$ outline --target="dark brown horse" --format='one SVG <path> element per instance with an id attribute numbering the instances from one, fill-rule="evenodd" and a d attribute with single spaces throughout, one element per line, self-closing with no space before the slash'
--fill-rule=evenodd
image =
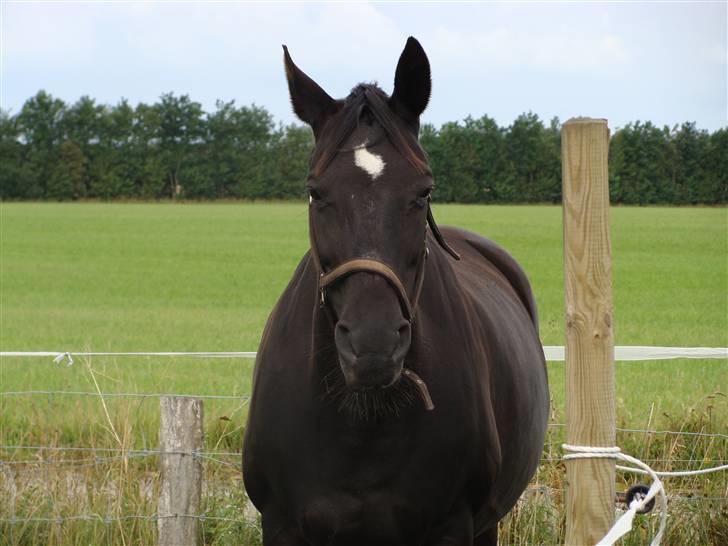
<path id="1" fill-rule="evenodd" d="M 418 142 L 419 118 L 430 98 L 430 63 L 419 43 L 410 37 L 398 62 L 391 98 L 375 85 L 359 84 L 345 100 L 334 100 L 295 65 L 284 46 L 285 69 L 295 114 L 312 127 L 316 141 L 308 177 L 311 249 L 303 258 L 266 324 L 256 363 L 243 458 L 244 480 L 249 496 L 261 513 L 265 545 L 496 545 L 498 521 L 513 507 L 539 463 L 548 414 L 548 388 L 533 296 L 523 271 L 504 250 L 478 235 L 449 227 L 440 234 L 429 211 L 433 180 L 426 157 Z"/>

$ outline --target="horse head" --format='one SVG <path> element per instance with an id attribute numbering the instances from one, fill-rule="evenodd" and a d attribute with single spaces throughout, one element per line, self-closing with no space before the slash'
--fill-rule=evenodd
<path id="1" fill-rule="evenodd" d="M 333 328 L 340 366 L 348 388 L 357 391 L 366 391 L 388 387 L 399 381 L 411 341 L 412 327 L 427 260 L 426 231 L 433 180 L 426 156 L 418 142 L 419 119 L 429 100 L 431 86 L 429 61 L 420 44 L 413 38 L 409 38 L 397 64 L 393 91 L 391 97 L 374 84 L 360 84 L 343 100 L 334 100 L 314 81 L 296 66 L 284 45 L 284 61 L 292 105 L 297 116 L 313 129 L 315 141 L 308 178 L 311 251 L 319 271 L 320 303 Z"/>

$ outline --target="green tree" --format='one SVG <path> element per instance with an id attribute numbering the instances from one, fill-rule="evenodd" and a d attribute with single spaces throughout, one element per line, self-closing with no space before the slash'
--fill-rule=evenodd
<path id="1" fill-rule="evenodd" d="M 91 196 L 107 199 L 122 197 L 136 197 L 140 195 L 138 184 L 140 176 L 141 164 L 140 150 L 134 137 L 136 121 L 134 109 L 129 105 L 127 100 L 122 99 L 118 104 L 110 108 L 105 108 L 99 131 L 99 141 L 93 163 L 88 167 L 92 172 L 88 178 L 93 182 L 89 192 Z"/>
<path id="2" fill-rule="evenodd" d="M 436 175 L 436 182 L 439 186 L 439 192 L 436 197 L 446 201 L 476 202 L 479 198 L 479 189 L 477 155 L 477 147 L 470 137 L 473 130 L 463 126 L 458 122 L 450 122 L 442 125 L 437 135 L 439 145 L 431 154 L 433 165 Z M 466 124 L 472 121 L 468 118 Z"/>
<path id="3" fill-rule="evenodd" d="M 611 164 L 613 171 L 611 178 L 618 181 L 619 187 L 613 193 L 616 202 L 643 205 L 670 201 L 669 193 L 666 189 L 670 176 L 667 160 L 669 156 L 668 140 L 669 130 L 659 129 L 649 122 L 637 122 L 628 124 L 620 132 L 618 150 L 619 158 L 614 160 Z"/>
<path id="4" fill-rule="evenodd" d="M 47 187 L 60 144 L 65 139 L 63 121 L 66 106 L 64 102 L 53 97 L 44 91 L 39 91 L 35 96 L 26 101 L 18 115 L 16 121 L 20 136 L 25 144 L 24 160 L 28 173 L 26 181 L 28 185 L 23 193 L 24 197 L 33 199 L 47 197 Z"/>
<path id="5" fill-rule="evenodd" d="M 274 160 L 275 172 L 270 190 L 269 197 L 276 199 L 302 198 L 305 194 L 305 178 L 309 167 L 308 162 L 314 143 L 312 131 L 307 127 L 296 125 L 290 125 L 280 128 L 273 137 L 271 156 Z"/>
<path id="6" fill-rule="evenodd" d="M 698 130 L 695 124 L 685 122 L 671 133 L 669 142 L 670 172 L 669 186 L 663 190 L 664 201 L 672 203 L 679 203 L 694 204 L 701 200 L 699 196 L 700 188 L 704 187 L 707 174 L 705 170 L 705 157 L 708 151 L 709 143 L 709 136 L 707 132 Z"/>
<path id="7" fill-rule="evenodd" d="M 212 114 L 208 114 L 206 122 L 206 143 L 208 148 L 209 170 L 213 186 L 212 196 L 220 198 L 235 196 L 239 194 L 237 187 L 237 146 L 239 141 L 237 127 L 238 113 L 234 101 L 226 102 L 217 100 L 216 109 Z"/>
<path id="8" fill-rule="evenodd" d="M 264 109 L 256 106 L 236 108 L 234 101 L 227 102 L 217 101 L 215 112 L 207 116 L 206 125 L 205 148 L 206 168 L 210 182 L 204 194 L 209 197 L 227 197 L 262 198 L 272 197 L 276 190 L 276 174 L 280 162 L 274 156 L 281 142 L 282 134 L 274 132 L 272 116 Z"/>
<path id="9" fill-rule="evenodd" d="M 612 135 L 609 142 L 608 163 L 610 202 L 616 204 L 624 202 L 624 193 L 622 181 L 622 177 L 626 170 L 625 165 L 625 131 L 619 130 Z"/>
<path id="10" fill-rule="evenodd" d="M 286 199 L 301 198 L 313 141 L 310 129 L 297 125 L 277 126 L 265 108 L 218 101 L 215 110 L 208 114 L 186 95 L 164 94 L 156 104 L 131 106 L 125 99 L 110 108 L 85 95 L 69 107 L 41 90 L 14 116 L 0 110 L 0 199 L 76 199 L 84 197 L 104 198 Z M 488 115 L 438 126 L 423 124 L 419 139 L 428 156 L 436 181 L 435 198 L 441 201 L 498 203 L 509 202 L 557 202 L 561 199 L 560 126 L 556 117 L 546 127 L 536 114 L 530 112 L 520 115 L 508 128 L 502 128 Z M 728 198 L 728 127 L 710 134 L 691 123 L 661 129 L 648 122 L 636 121 L 615 132 L 609 143 L 610 196 L 613 203 L 639 204 L 662 203 L 724 203 Z"/>
<path id="11" fill-rule="evenodd" d="M 57 159 L 53 164 L 53 167 L 47 187 L 47 197 L 58 200 L 76 199 L 85 195 L 84 180 L 84 176 L 86 159 L 80 147 L 74 142 L 70 140 L 66 140 L 59 147 Z"/>
<path id="12" fill-rule="evenodd" d="M 76 144 L 85 158 L 86 167 L 84 171 L 82 195 L 93 194 L 93 188 L 98 185 L 98 178 L 105 174 L 104 165 L 96 165 L 97 161 L 103 162 L 104 155 L 109 152 L 103 148 L 107 142 L 102 138 L 107 115 L 107 110 L 104 106 L 96 104 L 95 100 L 87 96 L 82 96 L 78 101 L 65 110 L 62 121 L 65 136 Z"/>
<path id="13" fill-rule="evenodd" d="M 452 190 L 448 187 L 448 180 L 444 173 L 444 168 L 443 161 L 445 153 L 440 142 L 438 129 L 433 125 L 425 122 L 420 129 L 419 140 L 421 145 L 427 156 L 433 175 L 435 183 L 433 194 L 433 198 L 439 202 L 447 202 Z"/>
<path id="14" fill-rule="evenodd" d="M 697 199 L 699 202 L 716 204 L 728 202 L 728 128 L 725 127 L 718 130 L 711 135 L 707 144 L 707 148 L 704 162 L 706 173 L 701 185 L 696 189 Z"/>
<path id="15" fill-rule="evenodd" d="M 16 117 L 11 116 L 8 112 L 0 109 L 0 199 L 17 199 L 30 197 L 27 192 L 32 183 L 32 174 L 29 170 L 24 160 L 25 148 L 20 141 L 21 136 Z"/>
<path id="16" fill-rule="evenodd" d="M 204 131 L 203 112 L 200 104 L 191 100 L 187 95 L 177 96 L 170 93 L 162 95 L 159 103 L 152 106 L 158 117 L 158 126 L 159 152 L 165 173 L 165 182 L 161 189 L 162 194 L 173 198 L 185 191 L 185 181 L 181 175 L 184 167 L 196 163 L 196 154 L 202 142 Z M 194 180 L 199 186 L 200 180 Z"/>
<path id="17" fill-rule="evenodd" d="M 542 166 L 543 172 L 539 178 L 540 184 L 539 191 L 541 195 L 541 200 L 554 203 L 561 203 L 562 197 L 561 143 L 560 122 L 558 117 L 551 118 L 548 129 L 546 127 L 543 134 L 542 161 Z"/>
<path id="18" fill-rule="evenodd" d="M 538 116 L 531 112 L 520 115 L 507 130 L 506 137 L 506 144 L 507 156 L 512 166 L 513 172 L 513 196 L 520 201 L 532 202 L 555 201 L 560 194 L 558 173 L 560 172 L 558 152 L 555 148 L 558 120 L 553 121 L 551 129 L 547 131 Z"/>
<path id="19" fill-rule="evenodd" d="M 276 163 L 273 155 L 275 148 L 273 138 L 274 123 L 271 115 L 263 108 L 253 105 L 249 107 L 242 107 L 237 110 L 236 121 L 236 141 L 237 145 L 236 158 L 236 186 L 241 197 L 251 199 L 263 199 L 269 197 L 269 190 L 274 184 L 276 173 Z"/>
<path id="20" fill-rule="evenodd" d="M 160 119 L 159 112 L 155 107 L 140 103 L 135 109 L 133 131 L 132 135 L 138 172 L 138 177 L 135 183 L 137 196 L 147 199 L 158 199 L 164 197 L 169 197 L 169 193 L 164 194 L 168 182 L 165 164 L 160 153 Z"/>

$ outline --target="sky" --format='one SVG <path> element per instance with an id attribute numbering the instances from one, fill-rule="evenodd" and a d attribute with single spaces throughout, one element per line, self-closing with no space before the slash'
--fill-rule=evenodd
<path id="1" fill-rule="evenodd" d="M 487 115 L 506 127 L 521 113 L 531 111 L 547 122 L 556 115 L 562 121 L 575 116 L 606 118 L 613 130 L 635 120 L 651 121 L 659 126 L 694 121 L 699 128 L 711 131 L 728 126 L 728 2 L 703 2 L 266 2 L 16 1 L 3 0 L 0 9 L 0 106 L 16 114 L 26 100 L 42 89 L 71 104 L 85 94 L 104 104 L 154 102 L 164 93 L 186 94 L 212 112 L 216 99 L 266 107 L 278 123 L 293 123 L 283 69 L 281 44 L 287 44 L 295 63 L 335 98 L 344 97 L 358 82 L 377 82 L 390 93 L 397 61 L 408 35 L 416 36 L 427 52 L 432 69 L 433 93 L 422 122 L 436 124 Z"/>

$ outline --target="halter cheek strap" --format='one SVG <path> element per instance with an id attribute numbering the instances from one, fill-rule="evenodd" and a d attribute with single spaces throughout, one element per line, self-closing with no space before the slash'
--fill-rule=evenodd
<path id="1" fill-rule="evenodd" d="M 441 247 L 456 260 L 459 261 L 461 258 L 459 254 L 450 246 L 444 238 L 439 229 L 435 221 L 431 208 L 428 203 L 427 222 L 436 240 Z"/>

